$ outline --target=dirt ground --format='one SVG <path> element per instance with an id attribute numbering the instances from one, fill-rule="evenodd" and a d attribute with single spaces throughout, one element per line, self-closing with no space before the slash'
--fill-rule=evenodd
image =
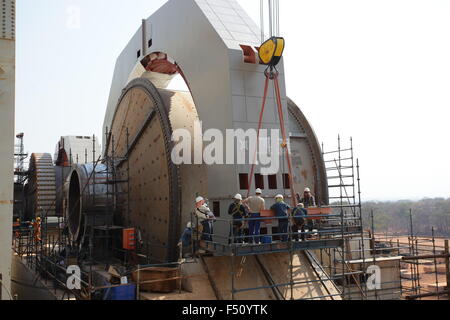
<path id="1" fill-rule="evenodd" d="M 397 239 L 401 243 L 399 244 L 408 245 L 408 236 L 387 236 L 387 238 L 385 234 L 376 234 L 376 240 L 379 241 L 391 241 L 395 244 L 397 243 Z M 429 247 L 426 249 L 432 250 L 433 248 L 433 243 L 431 238 L 419 237 L 417 237 L 418 241 L 419 247 Z M 450 240 L 450 239 L 438 238 L 436 238 L 435 241 L 436 250 L 439 251 L 443 251 L 444 249 L 444 244 L 445 240 Z"/>
<path id="2" fill-rule="evenodd" d="M 439 283 L 441 291 L 446 285 L 446 274 L 444 273 L 436 274 L 434 271 L 435 267 L 434 263 L 435 263 L 434 259 L 428 259 L 426 260 L 421 260 L 419 265 L 415 265 L 402 263 L 402 269 L 407 270 L 410 274 L 416 267 L 419 274 L 419 279 L 413 282 L 411 279 L 402 279 L 402 286 L 405 291 L 404 296 L 414 294 L 420 294 L 432 292 L 436 292 L 436 283 Z M 436 237 L 434 246 L 431 238 L 418 237 L 418 255 L 429 255 L 435 252 L 439 254 L 444 252 L 445 239 Z M 409 253 L 408 244 L 408 236 L 403 236 L 399 237 L 395 236 L 387 236 L 383 234 L 376 234 L 376 241 L 381 241 L 392 242 L 393 247 L 397 247 L 397 243 L 400 243 L 400 247 L 405 247 L 400 250 L 401 253 Z M 450 295 L 442 295 L 439 297 L 433 297 L 421 298 L 424 300 L 450 300 Z M 445 268 L 445 259 L 436 259 L 436 264 L 439 269 Z M 411 288 L 417 288 L 413 293 Z"/>
<path id="3" fill-rule="evenodd" d="M 412 294 L 420 294 L 432 292 L 436 292 L 436 283 L 440 283 L 440 289 L 442 290 L 446 283 L 446 274 L 437 274 L 433 272 L 426 272 L 425 268 L 428 267 L 434 268 L 433 264 L 429 266 L 422 265 L 418 265 L 419 273 L 420 277 L 413 285 L 413 281 L 409 279 L 402 279 L 402 286 L 405 290 L 410 290 L 413 286 L 417 288 L 417 292 L 405 292 L 404 296 Z M 450 300 L 450 295 L 443 295 L 440 297 L 432 297 L 422 298 L 422 300 Z M 410 265 L 409 266 L 408 271 L 411 272 Z M 444 266 L 444 264 L 441 264 L 437 266 Z M 430 285 L 435 287 L 429 287 Z M 413 268 L 416 266 L 412 266 Z"/>

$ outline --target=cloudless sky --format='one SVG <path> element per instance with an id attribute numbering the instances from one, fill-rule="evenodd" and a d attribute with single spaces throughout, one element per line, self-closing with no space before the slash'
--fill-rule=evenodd
<path id="1" fill-rule="evenodd" d="M 285 63 L 288 95 L 301 107 L 327 149 L 335 149 L 338 133 L 346 141 L 353 135 L 357 155 L 360 159 L 364 200 L 418 199 L 425 197 L 450 197 L 450 0 L 281 0 L 281 33 L 286 39 Z M 167 1 L 163 0 L 17 0 L 17 61 L 16 132 L 25 132 L 25 149 L 30 152 L 53 152 L 59 137 L 65 135 L 100 135 L 116 58 L 140 25 L 141 19 L 149 16 Z M 238 0 L 247 12 L 259 23 L 259 0 Z M 80 24 L 78 29 L 72 18 L 74 11 L 80 10 Z"/>

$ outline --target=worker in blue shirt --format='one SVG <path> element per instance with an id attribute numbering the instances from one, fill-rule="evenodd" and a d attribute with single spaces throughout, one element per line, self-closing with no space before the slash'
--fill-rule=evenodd
<path id="1" fill-rule="evenodd" d="M 287 242 L 289 237 L 288 233 L 289 221 L 289 217 L 288 210 L 291 210 L 291 207 L 284 202 L 284 198 L 283 195 L 277 195 L 275 198 L 276 202 L 271 208 L 271 209 L 275 214 L 276 217 L 278 217 L 278 223 L 279 227 L 278 228 L 278 233 L 282 235 L 281 236 L 282 242 Z"/>
<path id="2" fill-rule="evenodd" d="M 305 230 L 306 218 L 308 214 L 303 203 L 299 203 L 296 208 L 295 207 L 292 211 L 293 223 L 292 227 L 293 239 L 295 241 L 299 241 L 299 232 L 301 229 L 301 240 L 304 241 L 306 240 L 305 234 Z"/>
<path id="3" fill-rule="evenodd" d="M 191 247 L 193 243 L 192 238 L 193 233 L 192 222 L 188 222 L 187 226 L 182 235 L 179 241 L 178 245 L 180 252 L 180 256 L 182 257 L 187 256 L 187 252 L 191 251 L 193 250 L 189 250 Z M 194 252 L 196 249 L 194 244 L 194 246 Z"/>

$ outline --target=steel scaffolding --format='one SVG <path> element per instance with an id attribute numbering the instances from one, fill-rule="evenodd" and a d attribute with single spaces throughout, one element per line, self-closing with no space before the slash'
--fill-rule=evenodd
<path id="1" fill-rule="evenodd" d="M 420 237 L 415 234 L 413 226 L 413 210 L 410 208 L 410 234 L 404 235 L 374 234 L 375 243 L 382 247 L 378 250 L 392 250 L 397 251 L 398 255 L 402 257 L 400 269 L 401 275 L 401 292 L 404 299 L 410 300 L 433 299 L 450 299 L 450 265 L 449 260 L 450 256 L 449 245 L 449 239 L 441 238 L 435 236 L 434 227 L 431 231 L 431 237 Z M 373 221 L 373 211 L 371 215 Z"/>
<path id="2" fill-rule="evenodd" d="M 369 231 L 363 229 L 359 161 L 353 158 L 353 141 L 348 148 L 342 148 L 340 137 L 337 150 L 323 153 L 327 166 L 330 196 L 330 206 L 309 209 L 308 215 L 304 217 L 306 226 L 293 231 L 294 221 L 291 217 L 266 216 L 252 219 L 244 218 L 239 221 L 244 225 L 257 220 L 270 227 L 260 236 L 264 238 L 262 244 L 249 244 L 251 236 L 247 234 L 235 234 L 233 227 L 236 219 L 215 219 L 213 231 L 209 234 L 192 229 L 191 246 L 188 259 L 184 259 L 181 246 L 178 261 L 156 261 L 152 256 L 152 250 L 158 245 L 137 238 L 137 248 L 133 255 L 137 261 L 131 261 L 130 253 L 113 243 L 111 234 L 113 226 L 97 226 L 86 234 L 88 253 L 86 260 L 80 257 L 80 248 L 70 238 L 66 228 L 66 219 L 62 217 L 53 220 L 44 214 L 41 225 L 34 221 L 15 226 L 14 244 L 15 252 L 29 268 L 41 275 L 45 282 L 51 282 L 54 293 L 63 292 L 59 296 L 65 299 L 96 299 L 103 290 L 120 285 L 98 285 L 94 278 L 95 268 L 104 268 L 113 263 L 129 268 L 138 274 L 137 284 L 137 297 L 140 298 L 140 285 L 170 281 L 178 281 L 178 289 L 181 293 L 181 280 L 188 278 L 180 273 L 184 265 L 190 263 L 204 263 L 207 257 L 228 257 L 230 265 L 231 299 L 235 299 L 238 295 L 260 290 L 269 290 L 277 300 L 294 299 L 294 289 L 300 286 L 321 284 L 326 293 L 303 299 L 387 299 L 397 295 L 406 299 L 420 299 L 432 296 L 443 297 L 448 294 L 449 266 L 448 240 L 443 246 L 435 236 L 430 240 L 417 237 L 412 230 L 405 243 L 393 236 L 379 236 L 375 234 L 372 211 Z M 103 181 L 96 176 L 96 170 L 89 178 L 89 184 L 106 183 L 110 200 L 102 212 L 112 214 L 121 212 L 124 217 L 129 217 L 129 167 L 122 167 L 119 173 L 116 168 L 127 158 L 116 157 L 113 149 L 110 158 L 96 160 L 95 167 L 101 162 L 106 164 L 107 181 Z M 264 284 L 256 287 L 244 288 L 238 285 L 238 271 L 235 267 L 235 259 L 252 256 L 264 277 Z M 395 266 L 399 281 L 395 280 L 383 281 L 381 289 L 368 289 L 367 284 L 371 275 L 366 268 L 372 265 L 380 265 L 386 261 Z M 264 263 L 264 255 L 284 253 L 289 260 L 287 281 L 276 281 Z M 82 290 L 68 290 L 65 283 L 68 265 L 82 263 L 81 278 Z M 177 276 L 149 281 L 140 279 L 141 272 L 162 266 L 178 269 Z M 297 256 L 305 258 L 315 277 L 304 281 L 296 280 L 295 275 L 299 268 Z M 423 260 L 429 259 L 435 271 L 433 275 L 435 287 L 431 289 L 424 287 L 421 276 L 424 272 Z M 100 262 L 93 252 L 100 241 L 109 242 L 103 249 L 109 252 Z M 288 231 L 283 233 L 277 227 L 278 221 L 288 219 Z M 443 276 L 437 273 L 445 263 L 447 286 L 443 289 Z M 405 265 L 410 270 L 409 279 L 399 279 L 405 276 Z M 198 221 L 192 218 L 192 226 L 198 226 Z M 100 232 L 104 227 L 107 234 Z M 221 234 L 218 229 L 227 231 Z"/>

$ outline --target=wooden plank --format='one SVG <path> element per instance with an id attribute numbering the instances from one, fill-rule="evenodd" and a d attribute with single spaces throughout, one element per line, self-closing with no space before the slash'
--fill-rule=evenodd
<path id="1" fill-rule="evenodd" d="M 450 290 L 446 290 L 438 293 L 437 292 L 414 295 L 411 295 L 406 297 L 407 300 L 413 300 L 427 297 L 431 297 L 440 296 L 446 294 L 450 294 Z"/>
<path id="2" fill-rule="evenodd" d="M 275 214 L 272 210 L 262 210 L 261 215 L 261 217 L 273 218 L 271 219 L 263 220 L 264 223 L 270 225 L 275 224 L 273 223 L 277 221 L 275 218 L 274 220 Z"/>
<path id="3" fill-rule="evenodd" d="M 326 218 L 332 213 L 332 209 L 327 207 L 322 207 L 318 208 L 309 208 L 307 209 L 308 215 L 314 215 L 314 217 L 310 217 L 307 219 L 312 220 L 320 220 Z M 261 217 L 273 218 L 275 217 L 275 213 L 271 210 L 262 210 L 261 215 Z M 268 219 L 263 221 L 266 223 L 271 224 L 277 219 Z"/>
<path id="4" fill-rule="evenodd" d="M 318 208 L 308 208 L 307 210 L 309 215 L 330 215 L 332 213 L 332 209 L 328 207 L 322 207 Z"/>
<path id="5" fill-rule="evenodd" d="M 444 258 L 449 258 L 450 256 L 450 254 L 438 254 L 434 255 L 430 255 L 414 256 L 406 256 L 402 257 L 402 260 L 421 260 L 432 259 L 437 258 L 435 259 Z"/>
<path id="6" fill-rule="evenodd" d="M 440 282 L 438 283 L 428 284 L 427 287 L 428 291 L 432 292 L 441 293 L 445 291 L 447 291 L 446 288 L 446 283 L 444 282 Z"/>
<path id="7" fill-rule="evenodd" d="M 431 273 L 446 274 L 447 269 L 446 267 L 441 265 L 437 265 L 436 267 L 434 266 L 427 266 L 423 268 L 424 272 L 429 274 Z"/>

